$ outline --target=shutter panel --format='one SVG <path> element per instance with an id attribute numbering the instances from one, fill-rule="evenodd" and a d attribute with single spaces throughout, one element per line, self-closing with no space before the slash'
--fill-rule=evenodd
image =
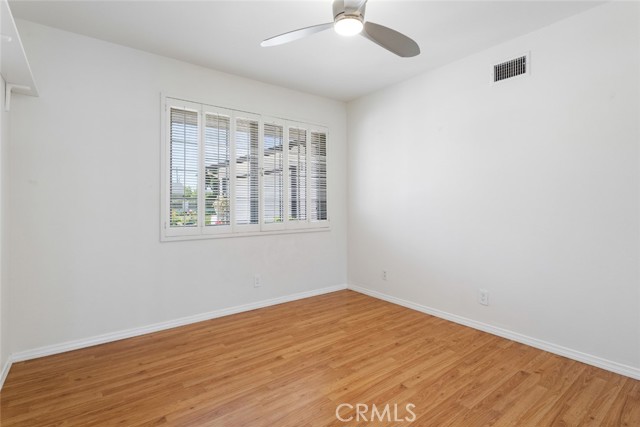
<path id="1" fill-rule="evenodd" d="M 263 224 L 282 224 L 284 220 L 284 129 L 282 125 L 266 123 L 264 125 L 263 150 L 262 158 L 263 164 Z"/>
<path id="2" fill-rule="evenodd" d="M 289 128 L 288 157 L 289 181 L 289 221 L 307 221 L 307 202 L 306 198 L 307 186 L 307 134 L 306 129 L 296 128 Z"/>
<path id="3" fill-rule="evenodd" d="M 328 219 L 327 204 L 327 174 L 326 151 L 326 132 L 312 131 L 310 135 L 310 207 L 310 220 L 313 222 L 325 221 Z"/>
<path id="4" fill-rule="evenodd" d="M 230 197 L 231 174 L 230 163 L 230 117 L 226 115 L 213 113 L 205 113 L 204 145 L 205 183 L 205 226 L 212 227 L 227 226 L 231 224 Z"/>
<path id="5" fill-rule="evenodd" d="M 198 219 L 199 143 L 198 112 L 172 107 L 170 111 L 170 128 L 169 132 L 170 154 L 170 192 L 169 196 L 170 210 L 169 224 L 170 228 L 191 227 L 199 226 Z"/>
<path id="6" fill-rule="evenodd" d="M 246 225 L 259 224 L 259 120 L 243 118 L 237 118 L 235 122 L 235 173 L 236 177 L 235 188 L 235 220 L 237 225 Z"/>

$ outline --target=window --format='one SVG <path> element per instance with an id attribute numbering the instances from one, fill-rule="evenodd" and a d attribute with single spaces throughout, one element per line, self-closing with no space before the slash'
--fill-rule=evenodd
<path id="1" fill-rule="evenodd" d="M 259 142 L 259 120 L 256 118 L 246 118 L 242 117 L 235 120 L 235 193 L 235 221 L 237 225 L 259 225 Z"/>
<path id="2" fill-rule="evenodd" d="M 264 123 L 263 151 L 262 152 L 263 165 L 262 188 L 263 212 L 262 218 L 265 228 L 270 227 L 274 228 L 279 225 L 283 226 L 285 213 L 284 208 L 285 190 L 284 181 L 284 128 L 282 124 L 276 123 Z"/>
<path id="3" fill-rule="evenodd" d="M 230 149 L 231 137 L 230 133 L 231 123 L 230 112 L 204 111 L 204 134 L 203 139 L 204 151 L 203 155 L 204 159 L 204 226 L 211 231 L 216 230 L 229 231 L 231 222 L 229 181 L 230 177 Z M 177 109 L 172 106 L 172 110 Z"/>
<path id="4" fill-rule="evenodd" d="M 197 112 L 186 108 L 180 109 L 170 108 L 170 184 L 169 199 L 170 209 L 169 226 L 174 229 L 194 229 L 199 226 L 198 219 L 198 204 L 199 158 L 198 154 L 199 148 L 199 116 Z"/>
<path id="5" fill-rule="evenodd" d="M 319 222 L 328 220 L 327 205 L 327 176 L 326 155 L 327 151 L 326 146 L 326 132 L 312 131 L 310 141 L 310 158 L 309 162 L 310 176 L 310 213 L 312 222 Z"/>
<path id="6" fill-rule="evenodd" d="M 162 236 L 165 240 L 238 235 L 244 234 L 320 228 L 329 226 L 327 199 L 327 130 L 320 126 L 266 117 L 256 114 L 226 109 L 169 98 L 165 98 L 165 126 L 164 135 Z"/>
<path id="7" fill-rule="evenodd" d="M 289 135 L 288 148 L 288 162 L 290 182 L 289 203 L 289 221 L 307 221 L 306 199 L 307 179 L 307 133 L 306 129 L 296 128 L 289 127 L 288 131 Z"/>

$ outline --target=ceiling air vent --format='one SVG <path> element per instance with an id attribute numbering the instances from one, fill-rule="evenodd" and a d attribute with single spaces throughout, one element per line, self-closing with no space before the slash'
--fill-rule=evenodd
<path id="1" fill-rule="evenodd" d="M 493 82 L 496 82 L 511 78 L 520 75 L 528 73 L 529 64 L 528 55 L 524 55 L 515 59 L 510 60 L 493 66 Z"/>

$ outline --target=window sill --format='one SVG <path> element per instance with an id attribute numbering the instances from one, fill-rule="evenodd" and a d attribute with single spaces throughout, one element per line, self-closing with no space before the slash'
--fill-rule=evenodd
<path id="1" fill-rule="evenodd" d="M 262 231 L 213 234 L 187 235 L 175 236 L 167 236 L 162 233 L 160 238 L 161 242 L 185 241 L 194 240 L 199 240 L 222 239 L 248 237 L 267 236 L 291 234 L 311 233 L 322 232 L 328 232 L 332 230 L 330 225 L 325 226 L 318 226 L 307 228 L 278 230 Z"/>

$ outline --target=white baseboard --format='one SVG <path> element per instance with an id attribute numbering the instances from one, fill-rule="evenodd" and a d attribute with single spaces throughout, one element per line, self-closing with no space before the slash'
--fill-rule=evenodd
<path id="1" fill-rule="evenodd" d="M 0 373 L 0 390 L 1 390 L 7 377 L 12 364 L 12 362 L 11 358 L 9 358 L 2 367 L 2 371 Z"/>
<path id="2" fill-rule="evenodd" d="M 18 362 L 70 351 L 156 332 L 181 326 L 239 313 L 284 303 L 329 293 L 347 289 L 345 284 L 328 287 L 274 298 L 209 312 L 145 326 L 96 336 L 37 348 L 12 354 L 9 362 Z"/>
<path id="3" fill-rule="evenodd" d="M 585 353 L 531 337 L 512 331 L 443 311 L 392 296 L 357 285 L 349 284 L 348 289 L 379 299 L 415 310 L 479 330 L 524 344 L 600 368 L 635 379 L 640 380 L 640 369 Z"/>

